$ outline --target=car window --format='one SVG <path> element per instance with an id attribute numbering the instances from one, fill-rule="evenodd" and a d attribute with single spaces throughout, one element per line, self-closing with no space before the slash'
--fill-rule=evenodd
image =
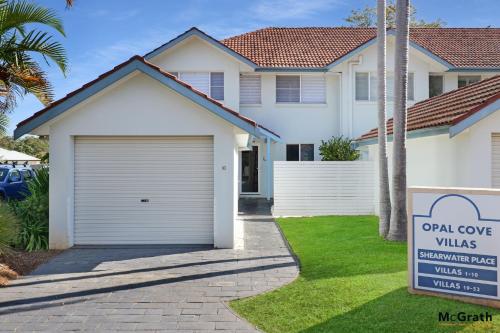
<path id="1" fill-rule="evenodd" d="M 4 181 L 4 180 L 6 177 L 8 173 L 8 169 L 0 169 L 0 181 Z"/>
<path id="2" fill-rule="evenodd" d="M 9 175 L 9 181 L 12 182 L 17 182 L 21 180 L 21 176 L 18 170 L 12 170 Z"/>
<path id="3" fill-rule="evenodd" d="M 25 180 L 28 180 L 32 178 L 32 175 L 30 171 L 28 170 L 22 170 L 21 172 Z"/>

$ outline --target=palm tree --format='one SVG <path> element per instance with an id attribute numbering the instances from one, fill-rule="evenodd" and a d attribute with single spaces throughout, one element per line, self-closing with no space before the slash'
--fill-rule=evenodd
<path id="1" fill-rule="evenodd" d="M 391 203 L 389 187 L 388 164 L 386 134 L 386 0 L 377 0 L 377 70 L 378 84 L 378 127 L 379 179 L 379 234 L 383 237 L 387 236 L 389 228 L 391 209 Z"/>
<path id="2" fill-rule="evenodd" d="M 45 105 L 53 101 L 53 92 L 52 87 L 44 71 L 40 65 L 39 60 L 49 64 L 48 60 L 53 61 L 65 74 L 67 66 L 67 59 L 65 51 L 61 44 L 54 40 L 53 35 L 48 32 L 38 29 L 37 25 L 53 28 L 57 32 L 63 36 L 65 35 L 61 20 L 57 17 L 54 11 L 38 5 L 24 1 L 14 1 L 0 0 L 0 112 L 10 111 L 15 106 L 17 97 L 21 97 L 27 94 L 33 94 Z"/>
<path id="3" fill-rule="evenodd" d="M 408 65 L 409 29 L 409 0 L 397 0 L 396 5 L 396 33 L 394 79 L 394 89 L 393 144 L 393 190 L 392 194 L 393 201 L 390 224 L 390 228 L 387 237 L 390 240 L 402 241 L 406 240 L 407 213 L 406 208 L 406 132 Z"/>
<path id="4" fill-rule="evenodd" d="M 4 113 L 0 113 L 0 136 L 3 136 L 7 134 L 7 129 L 9 124 L 9 120 L 8 116 Z"/>

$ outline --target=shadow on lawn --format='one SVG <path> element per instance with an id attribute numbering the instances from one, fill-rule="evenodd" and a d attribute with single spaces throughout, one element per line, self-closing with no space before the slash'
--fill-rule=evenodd
<path id="1" fill-rule="evenodd" d="M 434 297 L 412 295 L 408 293 L 406 288 L 400 288 L 350 311 L 344 314 L 333 317 L 322 323 L 301 331 L 303 333 L 336 332 L 389 332 L 393 333 L 404 332 L 420 332 L 424 333 L 439 332 L 458 332 L 474 324 L 474 332 L 491 332 L 500 327 L 496 322 L 498 318 L 494 317 L 492 322 L 447 323 L 438 321 L 438 312 L 446 312 L 455 313 L 462 311 L 470 314 L 474 314 L 487 311 L 492 314 L 499 314 L 499 311 L 489 308 L 451 301 Z"/>

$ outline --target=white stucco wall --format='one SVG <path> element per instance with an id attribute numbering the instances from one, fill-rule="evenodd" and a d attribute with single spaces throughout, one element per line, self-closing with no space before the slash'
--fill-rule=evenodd
<path id="1" fill-rule="evenodd" d="M 465 187 L 488 188 L 492 187 L 492 133 L 500 133 L 500 114 L 499 110 L 478 122 L 463 132 L 452 138 L 448 134 L 444 134 L 411 139 L 407 139 L 407 180 L 408 186 L 454 187 Z M 373 160 L 375 164 L 376 187 L 375 200 L 378 204 L 378 144 L 361 148 L 368 151 L 368 159 Z M 392 141 L 388 144 L 389 160 L 389 173 L 392 174 Z"/>
<path id="2" fill-rule="evenodd" d="M 235 135 L 244 133 L 217 116 L 143 74 L 133 74 L 124 79 L 56 118 L 50 125 L 50 144 L 51 166 L 50 191 L 50 248 L 66 248 L 73 245 L 73 184 L 74 136 L 85 135 L 161 136 L 166 135 L 209 135 L 214 137 L 214 240 L 216 248 L 232 248 L 236 238 L 241 238 L 236 232 L 239 228 L 234 228 L 234 222 L 237 211 L 237 193 L 234 180 L 238 161 Z"/>
<path id="3" fill-rule="evenodd" d="M 209 43 L 197 37 L 191 37 L 172 48 L 149 60 L 156 65 L 167 71 L 182 72 L 182 71 L 191 72 L 224 72 L 224 101 L 221 102 L 235 111 L 239 111 L 239 73 L 252 70 L 249 66 L 237 60 L 233 57 L 209 44 Z"/>
<path id="4" fill-rule="evenodd" d="M 373 44 L 360 52 L 351 59 L 352 66 L 347 61 L 332 69 L 343 72 L 343 102 L 341 120 L 342 118 L 342 133 L 347 136 L 356 138 L 377 126 L 377 101 L 355 101 L 355 72 L 369 72 L 373 75 L 377 75 L 377 45 Z M 438 72 L 443 72 L 444 67 L 414 48 L 410 47 L 409 54 L 409 72 L 414 73 L 414 100 L 408 102 L 409 107 L 417 102 L 428 98 L 428 90 L 429 84 L 428 79 L 429 73 Z M 394 37 L 389 36 L 387 40 L 387 72 L 394 75 Z M 387 107 L 388 117 L 392 117 L 393 103 L 388 101 Z"/>
<path id="5" fill-rule="evenodd" d="M 315 144 L 315 160 L 321 160 L 318 149 L 321 141 L 339 135 L 355 138 L 377 126 L 377 102 L 354 101 L 354 72 L 370 72 L 376 75 L 376 44 L 370 46 L 355 55 L 350 59 L 332 68 L 328 73 L 295 72 L 261 72 L 261 105 L 240 105 L 239 100 L 239 73 L 252 73 L 253 69 L 231 56 L 198 37 L 194 36 L 149 60 L 167 71 L 223 71 L 225 79 L 224 86 L 225 99 L 223 103 L 230 108 L 247 116 L 280 135 L 284 143 L 272 143 L 272 160 L 279 161 L 286 159 L 286 144 Z M 326 104 L 276 104 L 276 75 L 288 75 L 324 75 L 326 79 Z M 409 71 L 414 73 L 415 101 L 409 101 L 409 105 L 428 98 L 428 78 L 430 73 L 440 73 L 444 75 L 444 92 L 456 89 L 459 74 L 480 75 L 484 78 L 489 77 L 493 73 L 471 73 L 445 72 L 447 68 L 418 50 L 410 47 L 409 58 Z M 268 167 L 265 162 L 266 146 L 263 141 L 256 141 L 259 148 L 259 196 L 265 196 L 268 191 L 267 187 L 273 185 L 266 182 Z M 389 36 L 387 48 L 387 72 L 394 72 L 394 36 Z M 388 115 L 392 117 L 392 103 L 388 103 Z M 349 64 L 360 59 L 360 64 Z M 241 180 L 238 176 L 238 189 Z"/>

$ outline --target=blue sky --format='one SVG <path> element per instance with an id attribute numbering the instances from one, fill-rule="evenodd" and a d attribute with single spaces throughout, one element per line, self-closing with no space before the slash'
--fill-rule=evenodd
<path id="1" fill-rule="evenodd" d="M 142 55 L 171 39 L 193 26 L 197 27 L 217 38 L 222 38 L 268 26 L 334 26 L 345 25 L 343 19 L 349 15 L 352 9 L 376 4 L 376 0 L 301 0 L 257 0 L 247 1 L 213 0 L 185 0 L 181 1 L 163 0 L 75 0 L 75 6 L 69 10 L 64 9 L 64 0 L 36 0 L 40 4 L 57 10 L 65 25 L 67 37 L 61 39 L 68 52 L 70 68 L 66 78 L 53 66 L 48 68 L 49 77 L 55 88 L 56 98 L 60 98 L 135 54 Z M 446 22 L 448 27 L 500 27 L 500 0 L 413 0 L 418 17 L 429 20 L 440 18 Z M 42 105 L 34 97 L 26 96 L 11 115 L 10 132 L 14 129 L 17 123 L 41 109 Z"/>

